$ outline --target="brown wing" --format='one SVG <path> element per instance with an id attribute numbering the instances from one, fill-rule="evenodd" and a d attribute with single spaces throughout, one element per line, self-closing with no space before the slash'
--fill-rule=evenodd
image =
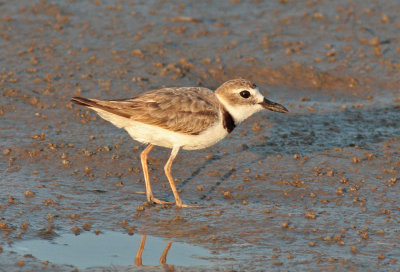
<path id="1" fill-rule="evenodd" d="M 216 122 L 219 117 L 219 102 L 211 90 L 205 88 L 189 87 L 191 88 L 184 87 L 182 88 L 167 88 L 151 91 L 130 99 L 120 100 L 104 100 L 88 99 L 77 97 L 72 99 L 73 102 L 90 107 L 99 108 L 117 115 L 150 125 L 154 125 L 177 132 L 185 133 L 194 135 L 198 134 Z"/>

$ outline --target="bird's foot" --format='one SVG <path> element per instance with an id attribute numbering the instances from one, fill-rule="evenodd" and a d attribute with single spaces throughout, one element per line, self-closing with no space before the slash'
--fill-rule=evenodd
<path id="1" fill-rule="evenodd" d="M 154 197 L 150 197 L 148 200 L 149 203 L 154 204 L 160 204 L 165 205 L 163 204 L 171 205 L 175 203 L 172 202 L 164 201 L 156 198 Z"/>
<path id="2" fill-rule="evenodd" d="M 196 205 L 190 205 L 184 204 L 181 202 L 179 203 L 177 202 L 175 203 L 176 207 L 181 208 L 202 208 L 202 206 Z"/>

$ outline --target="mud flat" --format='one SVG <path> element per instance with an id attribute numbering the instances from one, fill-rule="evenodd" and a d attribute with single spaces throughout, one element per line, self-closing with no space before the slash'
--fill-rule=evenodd
<path id="1" fill-rule="evenodd" d="M 64 270 L 97 271 L 117 269 L 123 271 L 149 271 L 171 269 L 178 271 L 292 271 L 296 270 L 319 271 L 397 271 L 400 264 L 399 208 L 400 182 L 400 75 L 399 2 L 395 1 L 204 1 L 183 4 L 177 1 L 82 1 L 76 0 L 34 1 L 21 0 L 0 2 L 0 270 L 11 271 Z M 73 106 L 69 101 L 72 96 L 79 95 L 96 98 L 126 98 L 156 87 L 200 85 L 214 88 L 227 79 L 240 76 L 253 80 L 272 99 L 288 107 L 290 114 L 259 113 L 237 128 L 227 139 L 205 150 L 180 152 L 173 169 L 184 202 L 204 206 L 200 209 L 177 209 L 172 206 L 146 206 L 139 154 L 143 147 L 132 141 L 124 131 L 118 130 L 89 111 Z M 170 150 L 157 148 L 151 153 L 150 166 L 155 195 L 163 200 L 174 200 L 162 170 Z M 75 257 L 58 260 L 53 252 L 71 249 L 82 241 L 88 246 L 80 261 Z M 143 236 L 147 236 L 140 264 L 137 258 Z M 125 252 L 114 248 L 122 241 L 129 243 Z M 102 247 L 111 251 L 95 251 Z"/>

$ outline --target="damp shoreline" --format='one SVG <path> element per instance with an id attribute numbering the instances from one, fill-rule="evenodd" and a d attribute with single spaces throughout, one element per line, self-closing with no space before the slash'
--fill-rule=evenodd
<path id="1" fill-rule="evenodd" d="M 32 241 L 47 243 L 66 237 L 83 240 L 94 233 L 115 233 L 119 237 L 133 237 L 130 264 L 120 263 L 117 270 L 164 271 L 165 267 L 156 263 L 171 240 L 171 258 L 176 254 L 173 247 L 200 248 L 208 253 L 201 258 L 205 265 L 176 262 L 170 264 L 178 271 L 220 271 L 345 270 L 362 271 L 366 269 L 396 271 L 400 260 L 398 226 L 400 152 L 399 39 L 392 35 L 400 30 L 397 1 L 390 0 L 380 3 L 373 1 L 204 1 L 183 4 L 177 1 L 79 1 L 75 0 L 35 1 L 20 0 L 0 3 L 0 241 L 0 270 L 67 270 L 92 271 L 113 270 L 111 265 L 80 267 L 72 261 L 63 264 L 29 252 L 14 251 L 12 247 Z M 212 147 L 196 151 L 181 151 L 174 162 L 172 172 L 184 203 L 202 205 L 201 209 L 179 209 L 172 206 L 153 206 L 145 203 L 144 184 L 139 155 L 144 146 L 133 141 L 125 131 L 116 128 L 90 111 L 73 105 L 69 100 L 74 96 L 107 99 L 129 98 L 148 90 L 168 86 L 202 86 L 214 89 L 225 81 L 237 77 L 243 77 L 255 82 L 265 96 L 287 107 L 290 114 L 257 113 L 235 129 L 228 137 Z M 168 201 L 174 201 L 163 168 L 171 150 L 156 147 L 149 155 L 149 170 L 155 197 Z M 143 258 L 143 263 L 154 268 L 134 266 L 140 235 L 147 234 L 149 245 L 154 237 L 159 245 L 151 262 Z M 145 246 L 143 255 L 154 251 Z"/>

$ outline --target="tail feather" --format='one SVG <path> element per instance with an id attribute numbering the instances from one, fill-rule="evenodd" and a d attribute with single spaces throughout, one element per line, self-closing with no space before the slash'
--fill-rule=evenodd
<path id="1" fill-rule="evenodd" d="M 79 105 L 91 107 L 93 107 L 97 106 L 97 103 L 94 101 L 93 100 L 81 97 L 74 97 L 70 100 L 73 102 Z"/>
<path id="2" fill-rule="evenodd" d="M 129 114 L 125 113 L 121 110 L 120 109 L 111 107 L 106 105 L 102 105 L 100 100 L 94 100 L 81 97 L 74 97 L 70 100 L 73 102 L 79 105 L 85 106 L 97 111 L 96 109 L 102 110 L 116 115 L 124 117 L 129 119 L 131 117 Z"/>

